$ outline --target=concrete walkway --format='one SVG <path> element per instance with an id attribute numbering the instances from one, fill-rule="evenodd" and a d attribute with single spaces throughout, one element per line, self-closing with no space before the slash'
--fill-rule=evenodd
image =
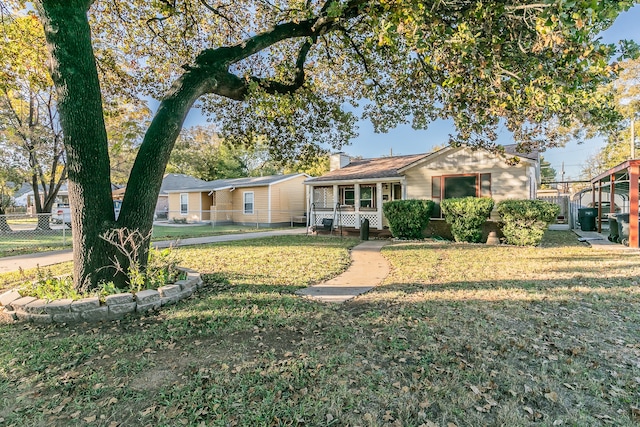
<path id="1" fill-rule="evenodd" d="M 365 241 L 354 247 L 351 252 L 352 263 L 344 273 L 328 281 L 299 290 L 296 294 L 325 302 L 335 302 L 340 303 L 351 299 L 370 290 L 381 283 L 389 273 L 390 269 L 387 261 L 380 253 L 381 248 L 390 242 L 386 240 Z"/>
<path id="2" fill-rule="evenodd" d="M 578 235 L 580 240 L 587 243 L 594 249 L 613 251 L 638 252 L 639 249 L 628 247 L 622 244 L 612 242 L 608 240 L 609 231 L 604 229 L 602 234 L 595 231 L 583 231 L 579 229 L 574 229 L 573 232 Z"/>
<path id="3" fill-rule="evenodd" d="M 306 228 L 302 227 L 288 229 L 258 232 L 200 237 L 161 241 L 153 242 L 152 245 L 157 248 L 162 248 L 195 245 L 261 238 L 288 235 L 305 234 Z M 73 260 L 72 249 L 36 253 L 9 257 L 0 258 L 0 273 L 4 273 L 24 269 L 34 268 L 38 266 L 42 267 L 69 261 Z"/>

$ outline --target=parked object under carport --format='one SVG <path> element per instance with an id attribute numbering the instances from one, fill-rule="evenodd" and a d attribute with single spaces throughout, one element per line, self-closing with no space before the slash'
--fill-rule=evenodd
<path id="1" fill-rule="evenodd" d="M 618 227 L 619 229 L 617 218 L 617 214 L 610 214 L 608 218 L 609 228 L 609 233 L 608 240 L 612 242 L 619 242 L 619 232 Z"/>
<path id="2" fill-rule="evenodd" d="M 580 227 L 581 231 L 596 231 L 596 218 L 598 214 L 598 208 L 582 208 L 578 210 L 578 219 L 580 223 Z"/>

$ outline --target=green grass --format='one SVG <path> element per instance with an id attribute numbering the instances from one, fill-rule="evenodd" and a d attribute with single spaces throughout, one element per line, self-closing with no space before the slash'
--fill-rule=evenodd
<path id="1" fill-rule="evenodd" d="M 4 257 L 71 248 L 71 230 L 66 230 L 64 237 L 61 230 L 33 231 L 37 224 L 37 220 L 28 221 L 24 218 L 21 223 L 26 224 L 26 228 L 9 234 L 0 233 L 0 257 Z M 249 226 L 231 225 L 214 226 L 208 225 L 190 225 L 168 226 L 156 225 L 153 229 L 152 240 L 156 241 L 163 240 L 170 240 L 219 235 L 273 230 L 273 228 L 258 228 Z M 10 225 L 17 229 L 15 221 L 9 220 Z"/>
<path id="2" fill-rule="evenodd" d="M 347 266 L 347 250 L 355 240 L 296 236 L 179 249 L 187 266 L 201 270 L 208 284 L 197 296 L 156 314 L 113 323 L 73 326 L 0 325 L 0 418 L 5 425 L 155 425 L 259 426 L 263 425 L 468 426 L 637 425 L 636 410 L 639 404 L 640 352 L 640 292 L 637 281 L 640 271 L 637 254 L 595 251 L 578 243 L 570 232 L 550 232 L 539 249 L 436 242 L 396 244 L 382 249 L 393 269 L 384 284 L 344 305 L 323 304 L 294 296 L 295 289 L 336 275 Z"/>
<path id="3" fill-rule="evenodd" d="M 167 240 L 172 239 L 209 236 L 227 234 L 255 232 L 273 230 L 273 228 L 257 228 L 254 226 L 228 225 L 218 225 L 214 227 L 210 224 L 204 224 L 202 225 L 176 225 L 170 226 L 154 225 L 153 229 L 152 240 Z"/>

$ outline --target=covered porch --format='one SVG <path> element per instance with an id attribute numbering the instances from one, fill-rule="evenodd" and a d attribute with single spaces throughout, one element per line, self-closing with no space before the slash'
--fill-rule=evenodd
<path id="1" fill-rule="evenodd" d="M 603 206 L 607 206 L 612 212 L 616 206 L 616 195 L 624 195 L 626 200 L 628 200 L 628 205 L 622 207 L 622 213 L 629 213 L 629 247 L 636 248 L 640 247 L 640 237 L 638 207 L 639 209 L 640 167 L 640 159 L 632 159 L 624 162 L 597 176 L 591 180 L 592 192 L 592 206 L 598 207 L 597 224 L 597 231 L 602 233 L 603 211 Z"/>
<path id="2" fill-rule="evenodd" d="M 308 183 L 308 197 L 309 203 L 307 211 L 307 226 L 324 227 L 330 222 L 333 228 L 348 228 L 359 229 L 364 219 L 368 220 L 370 229 L 382 230 L 389 226 L 383 214 L 382 207 L 385 202 L 392 200 L 406 199 L 406 186 L 403 178 L 386 178 L 377 180 L 365 180 L 351 181 L 347 183 L 343 181 L 339 182 Z"/>

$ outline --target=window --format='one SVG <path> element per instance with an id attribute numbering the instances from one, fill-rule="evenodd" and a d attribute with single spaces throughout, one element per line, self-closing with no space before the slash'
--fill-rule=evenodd
<path id="1" fill-rule="evenodd" d="M 187 215 L 188 213 L 188 194 L 186 193 L 181 193 L 180 196 L 180 214 L 183 215 Z"/>
<path id="2" fill-rule="evenodd" d="M 360 186 L 360 207 L 365 208 L 375 208 L 375 186 Z"/>
<path id="3" fill-rule="evenodd" d="M 432 191 L 432 199 L 436 204 L 431 218 L 441 218 L 440 203 L 442 199 L 469 197 L 492 197 L 491 186 L 492 182 L 490 173 L 482 173 L 480 174 L 457 175 L 443 176 L 436 176 L 432 177 L 431 189 Z"/>
<path id="4" fill-rule="evenodd" d="M 313 187 L 313 201 L 316 208 L 333 208 L 334 201 L 333 196 L 333 187 L 325 186 L 327 187 Z"/>
<path id="5" fill-rule="evenodd" d="M 244 194 L 243 192 L 244 203 L 243 207 L 244 205 L 243 213 L 246 214 L 253 214 L 254 210 L 254 193 L 252 192 L 245 192 Z"/>
<path id="6" fill-rule="evenodd" d="M 401 200 L 402 198 L 402 188 L 401 184 L 393 184 L 393 200 Z"/>
<path id="7" fill-rule="evenodd" d="M 491 187 L 491 174 L 489 173 L 482 173 L 484 174 L 480 174 L 480 196 L 483 197 L 490 197 L 492 196 Z"/>
<path id="8" fill-rule="evenodd" d="M 351 187 L 340 187 L 340 202 L 342 205 L 355 206 L 355 190 L 353 186 L 349 186 Z"/>
<path id="9" fill-rule="evenodd" d="M 477 184 L 478 176 L 474 174 L 475 175 L 465 175 L 444 177 L 444 199 L 455 198 L 460 198 L 472 196 L 477 196 Z"/>
<path id="10" fill-rule="evenodd" d="M 435 204 L 431 216 L 433 218 L 441 218 L 441 210 L 440 206 L 441 196 L 441 183 L 442 177 L 438 176 L 433 176 L 432 179 L 431 192 L 432 196 L 431 198 Z"/>

